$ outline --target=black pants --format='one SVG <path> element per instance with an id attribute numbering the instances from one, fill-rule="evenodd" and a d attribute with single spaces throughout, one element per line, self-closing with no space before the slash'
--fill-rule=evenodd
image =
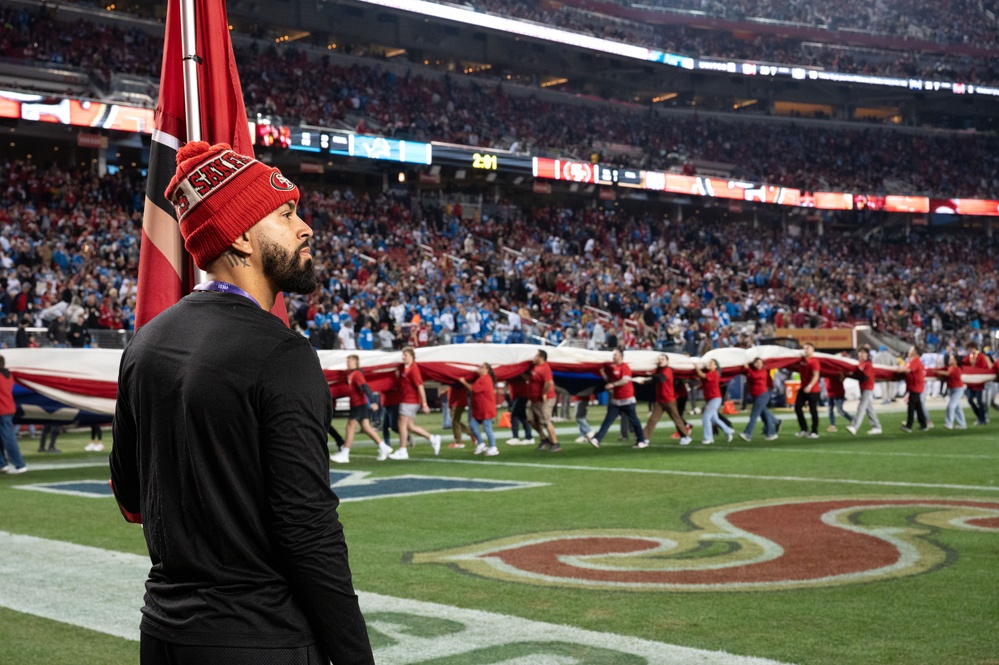
<path id="1" fill-rule="evenodd" d="M 141 632 L 140 637 L 140 665 L 329 665 L 329 660 L 322 657 L 317 645 L 292 648 L 256 648 L 182 645 L 163 641 Z"/>
<path id="2" fill-rule="evenodd" d="M 381 408 L 382 414 L 381 425 L 382 437 L 386 445 L 390 445 L 391 435 L 392 431 L 398 432 L 398 424 L 399 404 L 387 406 Z"/>
<path id="3" fill-rule="evenodd" d="M 513 437 L 517 438 L 521 425 L 525 433 L 525 439 L 529 439 L 533 438 L 532 432 L 527 414 L 528 398 L 523 397 L 514 398 L 511 410 L 511 424 Z"/>
<path id="4" fill-rule="evenodd" d="M 795 411 L 798 421 L 800 431 L 808 431 L 804 414 L 804 405 L 808 402 L 811 418 L 811 433 L 817 433 L 818 429 L 818 406 L 820 394 L 818 392 L 810 393 L 803 390 L 799 390 L 795 404 Z"/>
<path id="5" fill-rule="evenodd" d="M 908 399 L 907 419 L 904 426 L 911 429 L 913 424 L 914 416 L 918 419 L 919 424 L 922 429 L 926 429 L 927 425 L 926 416 L 922 406 L 922 397 L 921 393 L 915 393 L 910 391 Z"/>
<path id="6" fill-rule="evenodd" d="M 983 400 L 983 389 L 977 389 L 973 390 L 969 388 L 966 392 L 967 396 L 967 400 L 973 411 L 979 424 L 985 424 L 986 422 L 988 413 Z"/>

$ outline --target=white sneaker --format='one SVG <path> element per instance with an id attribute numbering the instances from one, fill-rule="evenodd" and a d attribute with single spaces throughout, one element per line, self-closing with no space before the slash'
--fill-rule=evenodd
<path id="1" fill-rule="evenodd" d="M 638 442 L 632 446 L 633 448 L 640 449 L 646 448 L 649 446 L 649 442 L 646 440 L 642 440 L 644 441 Z"/>
<path id="2" fill-rule="evenodd" d="M 587 440 L 586 437 L 582 436 L 578 436 L 574 441 L 575 443 L 580 444 L 588 441 Z"/>
<path id="3" fill-rule="evenodd" d="M 866 433 L 869 435 L 879 435 L 883 433 L 882 429 L 880 428 L 872 428 Z"/>
<path id="4" fill-rule="evenodd" d="M 734 433 L 730 432 L 726 434 L 727 442 L 730 443 L 733 441 Z"/>
<path id="5" fill-rule="evenodd" d="M 846 427 L 846 429 L 851 435 L 855 436 L 857 435 L 857 431 L 856 427 L 850 425 Z"/>
<path id="6" fill-rule="evenodd" d="M 778 439 L 778 434 L 773 434 L 771 435 L 765 436 L 765 441 L 770 441 Z"/>
<path id="7" fill-rule="evenodd" d="M 85 446 L 84 450 L 88 452 L 92 451 L 94 446 L 94 442 L 90 442 Z"/>
<path id="8" fill-rule="evenodd" d="M 593 435 L 591 434 L 586 437 L 586 441 L 591 445 L 596 448 L 600 448 L 600 441 Z"/>
<path id="9" fill-rule="evenodd" d="M 339 464 L 344 464 L 349 463 L 349 449 L 344 448 L 336 453 L 329 456 L 331 462 Z"/>
<path id="10" fill-rule="evenodd" d="M 379 446 L 377 461 L 385 461 L 392 454 L 393 450 L 390 446 L 382 442 Z"/>
<path id="11" fill-rule="evenodd" d="M 486 456 L 497 456 L 501 453 L 498 448 L 494 446 L 487 448 L 484 454 Z"/>
<path id="12" fill-rule="evenodd" d="M 739 435 L 740 439 L 741 439 L 746 442 L 751 442 L 751 437 L 743 432 L 740 432 Z"/>
<path id="13" fill-rule="evenodd" d="M 476 447 L 473 454 L 475 455 L 479 455 L 487 451 L 487 445 L 483 443 L 479 443 Z"/>
<path id="14" fill-rule="evenodd" d="M 94 442 L 96 443 L 92 444 L 91 452 L 102 452 L 104 449 L 104 444 L 100 442 Z"/>
<path id="15" fill-rule="evenodd" d="M 5 464 L 4 466 L 0 467 L 0 473 L 9 473 L 9 472 L 13 467 L 10 465 Z"/>
<path id="16" fill-rule="evenodd" d="M 27 471 L 27 466 L 19 467 L 21 468 L 16 468 L 12 466 L 9 466 L 7 472 L 8 474 L 12 475 L 16 475 L 24 473 Z"/>
<path id="17" fill-rule="evenodd" d="M 509 445 L 520 445 L 521 443 L 520 439 L 514 438 L 510 438 L 505 442 Z"/>
<path id="18" fill-rule="evenodd" d="M 408 450 L 405 448 L 399 448 L 394 452 L 388 455 L 388 459 L 395 460 L 409 460 Z"/>
<path id="19" fill-rule="evenodd" d="M 820 438 L 819 434 L 815 432 L 810 432 L 812 433 L 809 433 L 807 438 L 812 439 L 816 439 Z"/>
<path id="20" fill-rule="evenodd" d="M 692 442 L 692 438 L 688 436 L 685 436 L 680 439 L 679 444 L 679 445 L 684 446 L 688 445 Z"/>
<path id="21" fill-rule="evenodd" d="M 531 438 L 525 439 L 520 440 L 520 445 L 530 446 L 534 446 L 535 444 L 535 440 L 532 436 Z"/>
<path id="22" fill-rule="evenodd" d="M 714 441 L 712 440 L 703 440 L 702 443 L 704 445 L 709 445 L 714 443 Z"/>
<path id="23" fill-rule="evenodd" d="M 808 436 L 808 432 L 804 430 L 799 430 L 801 431 L 797 432 L 795 436 L 799 438 L 804 438 Z"/>
<path id="24" fill-rule="evenodd" d="M 953 429 L 953 425 L 949 425 L 945 423 L 943 426 L 944 428 L 948 430 L 952 430 Z"/>
<path id="25" fill-rule="evenodd" d="M 430 439 L 430 443 L 433 450 L 435 456 L 439 455 L 441 444 L 441 435 L 431 435 Z"/>

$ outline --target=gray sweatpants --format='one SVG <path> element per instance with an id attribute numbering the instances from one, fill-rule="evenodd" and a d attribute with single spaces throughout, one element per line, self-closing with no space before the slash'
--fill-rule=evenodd
<path id="1" fill-rule="evenodd" d="M 872 428 L 881 429 L 881 425 L 873 406 L 874 397 L 873 391 L 869 390 L 862 390 L 856 416 L 851 424 L 859 431 L 866 417 L 870 419 Z"/>

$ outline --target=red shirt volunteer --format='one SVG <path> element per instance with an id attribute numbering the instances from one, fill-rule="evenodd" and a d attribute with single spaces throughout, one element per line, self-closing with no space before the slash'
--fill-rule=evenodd
<path id="1" fill-rule="evenodd" d="M 631 381 L 632 373 L 630 366 L 625 363 L 606 365 L 605 372 L 609 384 L 618 381 L 625 377 L 628 377 L 628 381 L 622 385 L 613 387 L 612 396 L 612 400 L 621 401 L 631 399 L 635 397 L 634 385 Z"/>
<path id="2" fill-rule="evenodd" d="M 980 352 L 978 352 L 973 361 L 970 354 L 962 359 L 961 364 L 962 366 L 985 370 L 989 370 L 989 365 L 986 356 Z M 979 383 L 968 383 L 967 386 L 969 390 L 983 390 L 985 384 Z"/>
<path id="3" fill-rule="evenodd" d="M 401 385 L 402 403 L 409 404 L 421 404 L 420 394 L 418 388 L 423 384 L 422 375 L 416 363 L 414 363 L 404 369 L 401 379 Z"/>
<path id="4" fill-rule="evenodd" d="M 367 397 L 363 387 L 368 384 L 361 370 L 353 370 L 348 377 L 349 397 L 349 403 L 352 408 L 369 404 Z"/>
<path id="5" fill-rule="evenodd" d="M 672 369 L 669 367 L 664 367 L 657 370 L 657 374 L 662 378 L 656 383 L 656 401 L 662 404 L 675 401 L 676 399 L 676 392 L 674 386 L 674 378 Z"/>
<path id="6" fill-rule="evenodd" d="M 448 390 L 448 407 L 468 407 L 468 392 L 462 385 L 451 385 Z"/>
<path id="7" fill-rule="evenodd" d="M 859 381 L 861 390 L 874 390 L 875 384 L 874 378 L 875 376 L 874 364 L 869 360 L 859 362 L 858 367 L 858 371 L 865 377 Z"/>
<path id="8" fill-rule="evenodd" d="M 718 372 L 712 370 L 705 373 L 705 377 L 702 380 L 703 392 L 705 401 L 718 398 L 719 399 L 722 397 L 720 383 L 720 377 Z"/>
<path id="9" fill-rule="evenodd" d="M 948 389 L 954 389 L 964 387 L 964 383 L 961 368 L 956 366 L 947 368 L 947 377 L 946 381 Z"/>
<path id="10" fill-rule="evenodd" d="M 845 388 L 843 380 L 837 375 L 837 376 L 825 378 L 827 393 L 830 398 L 845 398 Z"/>
<path id="11" fill-rule="evenodd" d="M 14 380 L 12 376 L 5 376 L 0 372 L 0 416 L 14 415 L 16 412 L 16 405 L 12 393 L 14 384 Z"/>
<path id="12" fill-rule="evenodd" d="M 555 398 L 554 384 L 547 394 L 543 395 L 542 394 L 544 384 L 553 380 L 553 375 L 550 366 L 546 363 L 539 365 L 535 365 L 531 368 L 529 391 L 528 398 L 534 402 L 539 402 L 544 398 Z"/>
<path id="13" fill-rule="evenodd" d="M 510 397 L 513 399 L 529 397 L 529 389 L 528 382 L 518 376 L 508 381 L 508 386 Z"/>
<path id="14" fill-rule="evenodd" d="M 754 398 L 758 397 L 768 392 L 768 384 L 769 374 L 768 370 L 762 368 L 760 369 L 748 369 L 746 373 L 749 394 Z"/>
<path id="15" fill-rule="evenodd" d="M 818 359 L 812 357 L 803 360 L 803 363 L 800 374 L 801 378 L 801 389 L 804 390 L 815 377 L 815 385 L 806 392 L 817 393 L 820 391 L 820 385 L 818 377 L 820 370 L 820 365 Z"/>
<path id="16" fill-rule="evenodd" d="M 489 374 L 485 374 L 478 377 L 472 385 L 472 395 L 471 414 L 474 419 L 481 422 L 495 418 L 497 414 L 497 409 L 495 395 L 495 386 Z"/>
<path id="17" fill-rule="evenodd" d="M 923 393 L 925 386 L 925 381 L 926 369 L 919 357 L 908 360 L 908 366 L 910 370 L 905 376 L 905 381 L 908 392 L 913 393 Z"/>

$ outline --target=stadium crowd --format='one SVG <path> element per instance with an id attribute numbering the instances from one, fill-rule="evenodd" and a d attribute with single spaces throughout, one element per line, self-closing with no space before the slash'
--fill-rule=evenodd
<path id="1" fill-rule="evenodd" d="M 997 24 L 976 8 L 951 16 L 952 5 L 921 6 L 916 13 L 928 22 L 943 20 L 948 28 L 940 32 L 919 30 L 908 15 L 898 13 L 912 8 L 890 7 L 891 3 L 866 4 L 859 13 L 850 14 L 855 20 L 870 11 L 893 17 L 888 21 L 864 24 L 863 29 L 890 35 L 913 37 L 940 44 L 939 53 L 923 53 L 892 48 L 851 47 L 838 44 L 836 31 L 818 30 L 807 39 L 782 37 L 754 33 L 750 24 L 735 33 L 723 30 L 687 27 L 668 24 L 640 23 L 607 14 L 579 10 L 567 4 L 549 2 L 527 3 L 514 0 L 476 0 L 469 5 L 480 11 L 559 27 L 567 30 L 684 55 L 819 67 L 833 71 L 885 76 L 906 76 L 991 85 L 999 80 L 995 58 L 978 58 L 948 53 L 948 43 L 968 44 L 984 48 L 997 48 Z M 818 3 L 794 3 L 794 9 L 803 9 L 803 16 L 812 18 L 802 22 L 817 27 L 824 25 L 815 13 Z M 781 9 L 769 7 L 749 11 L 776 11 L 775 15 L 746 13 L 746 6 L 734 10 L 748 17 L 762 16 L 770 20 L 786 20 Z M 713 3 L 695 3 L 697 7 L 685 8 L 714 13 Z M 890 24 L 903 29 L 901 33 L 886 27 Z M 979 22 L 971 18 L 976 15 L 983 17 Z M 969 42 L 963 35 L 975 35 Z"/>
<path id="2" fill-rule="evenodd" d="M 675 169 L 685 162 L 707 161 L 725 165 L 733 177 L 783 185 L 809 191 L 827 189 L 875 194 L 913 194 L 949 197 L 999 198 L 999 146 L 995 138 L 973 135 L 906 133 L 871 127 L 844 129 L 812 124 L 781 125 L 778 129 L 764 117 L 731 122 L 697 117 L 661 115 L 639 107 L 616 104 L 586 106 L 506 93 L 500 85 L 488 90 L 490 105 L 480 103 L 486 89 L 479 82 L 461 86 L 451 79 L 437 80 L 410 72 L 402 77 L 376 66 L 339 66 L 327 60 L 312 62 L 304 49 L 268 47 L 260 50 L 252 46 L 238 51 L 247 112 L 279 117 L 285 124 L 305 123 L 322 126 L 350 125 L 365 130 L 419 140 L 433 140 L 496 147 L 513 147 L 538 154 L 565 155 L 587 159 L 607 143 L 634 147 L 633 151 L 601 154 L 602 161 L 655 169 Z M 53 58 L 73 64 L 85 64 L 96 43 L 134 44 L 103 64 L 122 70 L 154 75 L 160 59 L 155 44 L 147 44 L 139 32 L 108 35 L 107 29 L 80 22 L 67 31 L 64 24 L 7 8 L 4 18 L 6 38 L 0 38 L 0 54 Z"/>
<path id="3" fill-rule="evenodd" d="M 493 214 L 470 214 L 457 204 L 402 199 L 379 193 L 313 189 L 305 192 L 299 210 L 315 231 L 315 257 L 323 288 L 308 298 L 289 297 L 290 321 L 319 348 L 375 348 L 485 340 L 569 343 L 594 348 L 670 348 L 698 354 L 712 347 L 744 345 L 781 327 L 822 327 L 867 322 L 879 330 L 936 349 L 955 339 L 989 343 L 983 332 L 999 326 L 999 285 L 993 252 L 986 251 L 980 237 L 935 235 L 930 243 L 921 236 L 898 242 L 870 242 L 848 235 L 790 237 L 770 228 L 702 219 L 696 210 L 682 221 L 652 214 L 622 214 L 611 208 L 507 207 Z M 143 180 L 136 170 L 107 175 L 16 161 L 6 162 L 0 180 L 0 308 L 8 327 L 22 322 L 47 328 L 51 344 L 84 345 L 76 325 L 87 331 L 129 329 L 133 326 Z"/>

